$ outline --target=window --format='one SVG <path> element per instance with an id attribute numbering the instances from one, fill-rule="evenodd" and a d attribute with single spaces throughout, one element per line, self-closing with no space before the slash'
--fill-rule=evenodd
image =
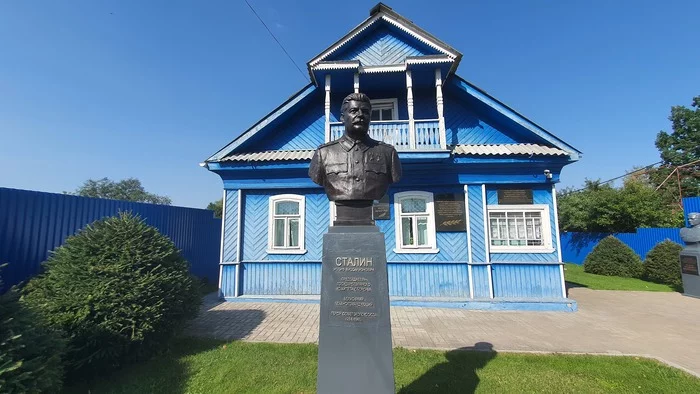
<path id="1" fill-rule="evenodd" d="M 270 197 L 269 204 L 268 247 L 267 253 L 280 254 L 301 254 L 306 253 L 304 246 L 304 231 L 305 223 L 304 219 L 305 207 L 305 196 L 287 194 Z"/>
<path id="2" fill-rule="evenodd" d="M 372 111 L 371 114 L 371 121 L 384 121 L 397 120 L 397 99 L 382 99 L 378 100 L 371 100 Z"/>
<path id="3" fill-rule="evenodd" d="M 404 192 L 395 194 L 395 205 L 396 247 L 395 252 L 400 253 L 436 253 L 439 251 L 436 247 L 436 237 L 434 219 L 433 194 L 428 192 Z"/>
<path id="4" fill-rule="evenodd" d="M 552 247 L 549 210 L 549 205 L 488 205 L 488 213 L 490 252 L 521 253 L 550 253 L 554 251 Z"/>

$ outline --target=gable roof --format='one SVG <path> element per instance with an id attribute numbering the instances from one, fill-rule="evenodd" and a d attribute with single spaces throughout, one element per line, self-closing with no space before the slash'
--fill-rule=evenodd
<path id="1" fill-rule="evenodd" d="M 454 73 L 462 57 L 461 53 L 444 42 L 416 25 L 411 21 L 398 14 L 391 8 L 380 2 L 370 10 L 370 17 L 368 18 L 344 36 L 316 56 L 307 63 L 307 67 L 312 81 L 318 85 L 313 70 L 320 66 L 324 67 L 323 63 L 327 61 L 335 53 L 340 50 L 348 47 L 350 43 L 354 43 L 370 28 L 380 23 L 384 23 L 393 27 L 397 28 L 420 42 L 430 47 L 453 62 L 448 74 Z"/>

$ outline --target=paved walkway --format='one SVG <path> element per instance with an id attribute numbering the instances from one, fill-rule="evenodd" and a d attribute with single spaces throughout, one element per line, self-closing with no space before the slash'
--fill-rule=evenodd
<path id="1" fill-rule="evenodd" d="M 578 302 L 579 312 L 494 312 L 408 307 L 391 307 L 393 346 L 450 349 L 472 346 L 479 342 L 491 343 L 496 351 L 522 351 L 632 354 L 653 356 L 700 376 L 700 299 L 685 297 L 677 293 L 598 291 L 573 287 L 568 295 Z M 205 303 L 202 314 L 187 330 L 191 334 L 222 339 L 242 339 L 248 341 L 299 343 L 317 343 L 319 304 L 223 302 L 210 298 Z"/>

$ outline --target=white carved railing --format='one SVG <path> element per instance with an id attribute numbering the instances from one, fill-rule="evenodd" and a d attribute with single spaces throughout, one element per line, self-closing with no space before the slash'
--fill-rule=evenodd
<path id="1" fill-rule="evenodd" d="M 370 123 L 370 127 L 369 134 L 372 139 L 378 140 L 393 145 L 398 151 L 427 150 L 438 150 L 442 149 L 440 138 L 439 122 L 436 118 L 429 120 L 414 120 L 415 138 L 411 138 L 411 133 L 408 120 L 382 121 L 374 121 Z M 344 129 L 343 124 L 339 122 L 334 122 L 330 124 L 330 137 L 332 141 L 339 138 L 343 135 Z M 413 139 L 415 142 L 415 147 L 411 147 Z"/>

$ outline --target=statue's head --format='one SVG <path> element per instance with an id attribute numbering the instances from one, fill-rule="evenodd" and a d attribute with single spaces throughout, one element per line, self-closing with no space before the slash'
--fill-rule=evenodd
<path id="1" fill-rule="evenodd" d="M 345 127 L 345 133 L 349 136 L 355 139 L 359 139 L 363 137 L 368 133 L 371 114 L 371 105 L 369 97 L 362 93 L 352 93 L 344 98 L 341 108 L 341 120 Z"/>
<path id="2" fill-rule="evenodd" d="M 700 213 L 694 212 L 688 214 L 688 221 L 691 226 L 696 226 L 700 225 Z"/>

